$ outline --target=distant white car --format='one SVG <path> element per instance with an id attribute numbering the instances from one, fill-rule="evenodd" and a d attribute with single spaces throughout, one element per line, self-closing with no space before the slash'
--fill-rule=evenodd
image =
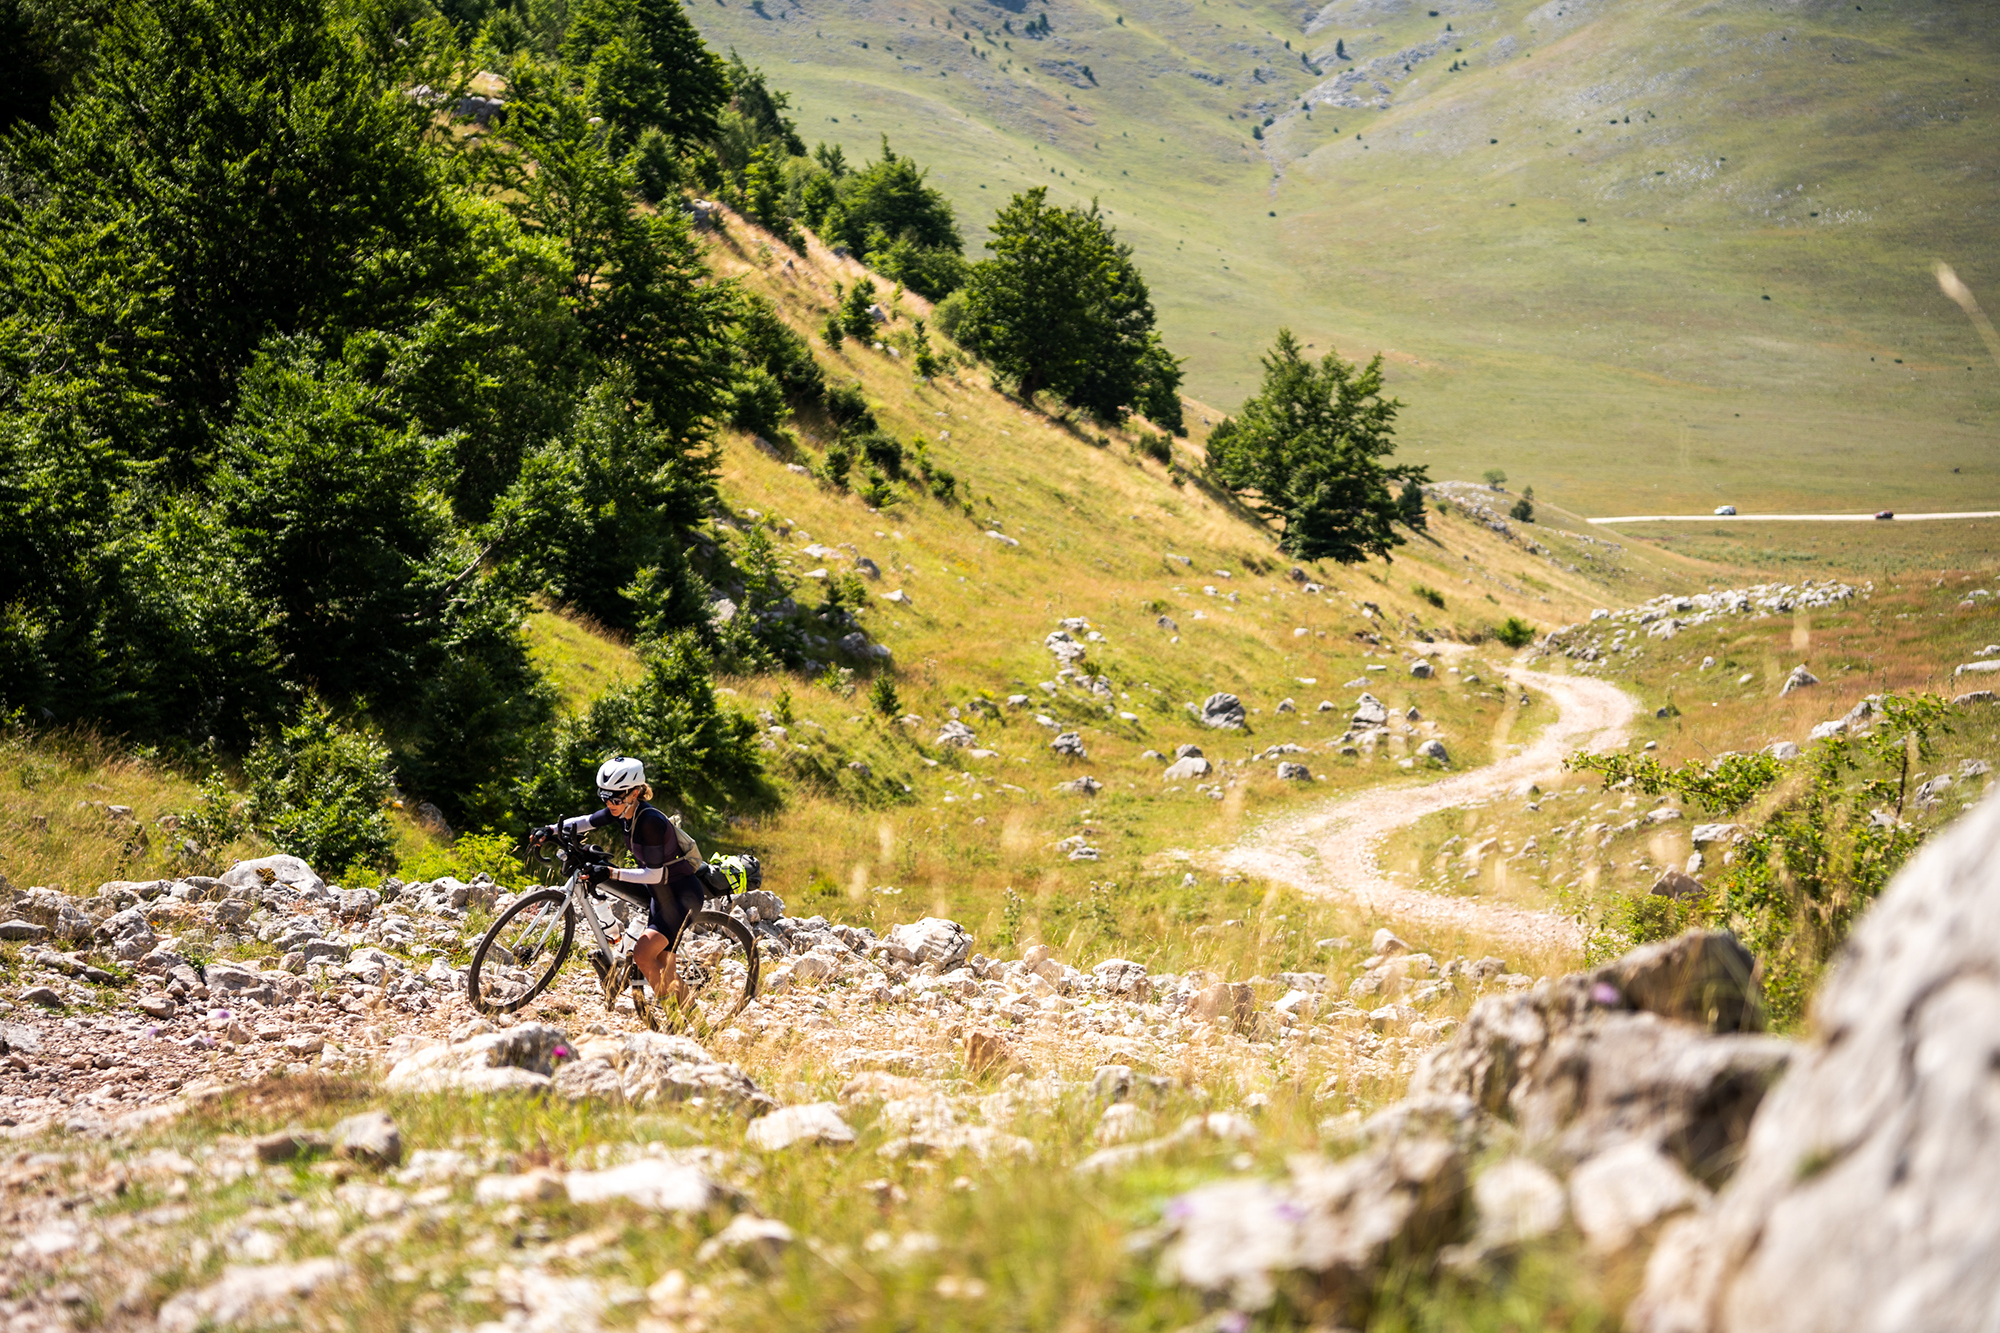
<path id="1" fill-rule="evenodd" d="M 1716 508 L 1713 513 L 1717 516 L 1735 516 L 1737 512 L 1736 506 L 1726 504 Z"/>

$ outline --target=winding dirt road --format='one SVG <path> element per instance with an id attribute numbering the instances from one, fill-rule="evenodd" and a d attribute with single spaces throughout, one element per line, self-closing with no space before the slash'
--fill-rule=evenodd
<path id="1" fill-rule="evenodd" d="M 1575 922 L 1549 911 L 1536 911 L 1402 888 L 1391 883 L 1380 869 L 1377 851 L 1386 837 L 1428 815 L 1490 799 L 1525 781 L 1542 781 L 1561 772 L 1563 759 L 1578 749 L 1605 749 L 1621 743 L 1636 712 L 1636 701 L 1610 682 L 1510 668 L 1504 675 L 1513 685 L 1546 693 L 1557 705 L 1560 715 L 1521 754 L 1429 784 L 1377 787 L 1262 826 L 1222 856 L 1222 866 L 1293 886 L 1315 896 L 1341 895 L 1384 914 L 1429 926 L 1456 927 L 1543 952 L 1574 950 L 1582 941 Z"/>

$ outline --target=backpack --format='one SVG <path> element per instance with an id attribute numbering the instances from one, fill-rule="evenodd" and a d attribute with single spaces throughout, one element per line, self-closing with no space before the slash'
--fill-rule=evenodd
<path id="1" fill-rule="evenodd" d="M 709 865 L 728 883 L 728 892 L 733 896 L 760 888 L 762 880 L 761 865 L 756 855 L 727 855 L 715 858 Z"/>

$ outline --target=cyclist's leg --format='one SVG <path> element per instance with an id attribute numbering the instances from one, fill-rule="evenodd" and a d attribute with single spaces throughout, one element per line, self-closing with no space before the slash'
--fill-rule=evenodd
<path id="1" fill-rule="evenodd" d="M 684 989 L 678 981 L 675 948 L 687 920 L 699 907 L 699 899 L 691 906 L 687 899 L 696 896 L 679 891 L 680 885 L 670 884 L 655 891 L 649 911 L 648 930 L 643 933 L 635 947 L 635 961 L 661 1001 L 678 1001 L 685 998 Z"/>
<path id="2" fill-rule="evenodd" d="M 641 934 L 635 943 L 634 954 L 634 963 L 652 988 L 655 994 L 664 994 L 663 958 L 669 967 L 673 958 L 666 937 L 657 930 L 649 928 Z"/>

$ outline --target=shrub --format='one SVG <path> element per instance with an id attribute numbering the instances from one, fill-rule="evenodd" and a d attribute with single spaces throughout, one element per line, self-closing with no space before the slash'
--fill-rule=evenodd
<path id="1" fill-rule="evenodd" d="M 822 330 L 824 340 L 830 348 L 837 349 L 841 347 L 845 336 L 839 313 L 836 309 L 828 313 Z"/>
<path id="2" fill-rule="evenodd" d="M 1445 598 L 1441 592 L 1424 584 L 1416 584 L 1413 590 L 1421 599 L 1436 608 L 1444 609 L 1446 605 Z"/>
<path id="3" fill-rule="evenodd" d="M 902 713 L 902 705 L 892 677 L 885 673 L 876 676 L 871 684 L 868 697 L 871 708 L 880 716 L 893 719 Z"/>
<path id="4" fill-rule="evenodd" d="M 297 720 L 277 736 L 257 742 L 245 762 L 251 790 L 249 819 L 282 852 L 300 857 L 324 872 L 356 866 L 387 868 L 392 862 L 393 836 L 384 808 L 394 787 L 387 749 L 370 733 L 342 728 L 319 699 L 309 697 Z"/>
<path id="5" fill-rule="evenodd" d="M 1608 786 L 1628 781 L 1645 795 L 1671 793 L 1710 816 L 1737 815 L 1751 829 L 1734 848 L 1733 862 L 1712 873 L 1704 896 L 1679 911 L 1614 903 L 1599 919 L 1588 943 L 1593 958 L 1607 957 L 1648 939 L 1664 937 L 1694 924 L 1734 931 L 1757 958 L 1767 1011 L 1781 1023 L 1801 1018 L 1820 975 L 1856 920 L 1931 830 L 1921 818 L 1905 819 L 1913 768 L 1932 757 L 1932 735 L 1949 731 L 1947 703 L 1934 695 L 1886 695 L 1879 704 L 1880 720 L 1866 735 L 1828 737 L 1789 768 L 1767 754 L 1729 755 L 1705 767 L 1697 760 L 1671 770 L 1650 755 L 1571 756 L 1569 768 L 1601 774 Z M 1738 815 L 1759 802 L 1767 807 L 1761 825 Z"/>
<path id="6" fill-rule="evenodd" d="M 1149 432 L 1142 432 L 1133 444 L 1134 451 L 1164 465 L 1172 462 L 1171 436 Z"/>
<path id="7" fill-rule="evenodd" d="M 901 479 L 904 471 L 904 452 L 902 446 L 895 438 L 877 431 L 869 431 L 851 436 L 850 442 L 858 448 L 867 462 L 891 479 Z"/>
<path id="8" fill-rule="evenodd" d="M 448 846 L 432 847 L 403 860 L 398 869 L 399 877 L 412 882 L 427 881 L 449 876 L 468 882 L 482 872 L 502 886 L 516 887 L 532 878 L 517 851 L 517 840 L 510 835 L 495 833 L 467 833 Z"/>
<path id="9" fill-rule="evenodd" d="M 845 431 L 849 427 L 871 431 L 877 428 L 876 420 L 857 381 L 850 384 L 832 386 L 826 393 L 826 408 L 833 421 Z"/>
<path id="10" fill-rule="evenodd" d="M 1531 501 L 1524 496 L 1516 501 L 1509 511 L 1512 518 L 1520 522 L 1529 523 L 1534 523 L 1534 507 Z"/>
<path id="11" fill-rule="evenodd" d="M 229 788 L 220 772 L 213 772 L 200 783 L 194 806 L 178 812 L 176 831 L 182 840 L 177 854 L 189 873 L 214 874 L 224 868 L 223 850 L 249 830 L 247 803 Z"/>
<path id="12" fill-rule="evenodd" d="M 671 139 L 657 127 L 650 127 L 642 133 L 638 142 L 633 163 L 640 194 L 650 203 L 658 206 L 681 185 L 680 168 L 675 156 Z"/>
<path id="13" fill-rule="evenodd" d="M 873 340 L 877 327 L 875 318 L 869 307 L 875 302 L 876 290 L 872 280 L 862 277 L 846 292 L 840 307 L 840 319 L 844 333 L 867 342 Z"/>
<path id="14" fill-rule="evenodd" d="M 782 386 L 763 366 L 753 365 L 741 369 L 735 382 L 730 420 L 737 427 L 768 438 L 778 436 L 791 416 L 791 411 Z"/>
<path id="15" fill-rule="evenodd" d="M 854 450 L 844 438 L 835 441 L 827 447 L 822 463 L 821 478 L 841 491 L 848 488 L 849 476 L 854 460 Z"/>
<path id="16" fill-rule="evenodd" d="M 862 484 L 856 493 L 870 509 L 880 510 L 888 508 L 895 504 L 899 497 L 893 482 L 870 464 L 864 468 Z"/>
<path id="17" fill-rule="evenodd" d="M 1517 649 L 1527 646 L 1535 638 L 1535 630 L 1532 624 L 1517 616 L 1511 616 L 1494 630 L 1494 636 L 1507 647 Z"/>
<path id="18" fill-rule="evenodd" d="M 956 290 L 934 306 L 931 324 L 947 338 L 962 347 L 966 347 L 968 299 L 962 290 Z"/>
<path id="19" fill-rule="evenodd" d="M 1506 484 L 1507 476 L 1503 470 L 1496 468 L 1486 470 L 1483 474 L 1483 479 L 1491 488 L 1498 489 Z"/>

